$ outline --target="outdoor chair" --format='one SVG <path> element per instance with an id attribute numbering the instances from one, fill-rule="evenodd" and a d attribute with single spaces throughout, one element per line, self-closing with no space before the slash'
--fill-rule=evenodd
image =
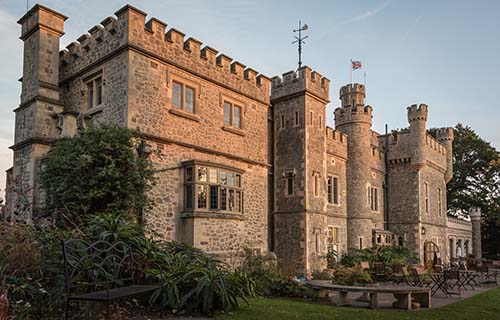
<path id="1" fill-rule="evenodd" d="M 461 292 L 460 287 L 461 289 L 460 280 L 460 272 L 457 270 L 444 270 L 444 277 L 443 286 L 445 287 L 446 291 L 448 294 L 450 296 L 454 294 L 461 296 Z M 458 290 L 458 292 L 451 292 L 453 291 L 450 291 L 455 289 L 456 286 Z"/>
<path id="2" fill-rule="evenodd" d="M 363 261 L 359 263 L 358 266 L 362 271 L 369 270 L 370 268 L 369 262 L 365 261 Z"/>
<path id="3" fill-rule="evenodd" d="M 442 273 L 444 270 L 444 266 L 442 265 L 436 265 L 433 267 L 433 271 L 437 273 Z"/>
<path id="4" fill-rule="evenodd" d="M 404 277 L 402 269 L 403 267 L 403 265 L 398 264 L 394 264 L 392 268 L 392 274 L 389 275 L 387 280 L 393 282 L 397 283 L 401 283 L 404 281 Z"/>
<path id="5" fill-rule="evenodd" d="M 372 275 L 376 281 L 385 281 L 387 278 L 387 276 L 385 268 L 385 264 L 382 262 L 374 262 L 373 264 Z"/>
<path id="6" fill-rule="evenodd" d="M 138 284 L 134 261 L 130 247 L 125 242 L 117 242 L 111 243 L 104 241 L 99 241 L 91 243 L 78 239 L 62 241 L 64 260 L 66 291 L 65 319 L 69 319 L 70 301 L 86 301 L 106 303 L 106 319 L 109 318 L 110 302 L 121 299 L 146 294 L 161 288 L 161 284 Z"/>
<path id="7" fill-rule="evenodd" d="M 432 284 L 432 282 L 426 275 L 423 271 L 416 268 L 411 268 L 410 270 L 410 274 L 413 280 L 414 286 L 423 287 L 430 287 Z"/>
<path id="8" fill-rule="evenodd" d="M 491 270 L 488 266 L 482 265 L 483 266 L 478 266 L 476 270 L 477 270 L 480 285 L 481 284 L 493 284 L 498 285 L 497 277 L 497 273 L 496 272 Z"/>
<path id="9" fill-rule="evenodd" d="M 415 286 L 413 279 L 411 276 L 410 272 L 409 272 L 407 267 L 402 267 L 403 281 L 403 282 L 409 286 Z"/>

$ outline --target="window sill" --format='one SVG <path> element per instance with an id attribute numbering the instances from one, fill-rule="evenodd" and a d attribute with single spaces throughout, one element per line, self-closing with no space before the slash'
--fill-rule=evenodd
<path id="1" fill-rule="evenodd" d="M 200 122 L 200 117 L 196 115 L 193 113 L 187 112 L 179 109 L 171 108 L 168 112 L 171 114 L 185 118 L 192 121 L 199 122 Z"/>
<path id="2" fill-rule="evenodd" d="M 182 212 L 181 214 L 181 218 L 207 218 L 224 219 L 245 220 L 245 219 L 242 213 L 230 213 L 214 211 L 192 211 L 190 212 Z"/>
<path id="3" fill-rule="evenodd" d="M 99 105 L 88 110 L 84 112 L 84 115 L 87 116 L 92 116 L 99 113 L 103 112 L 104 108 L 102 104 Z"/>
<path id="4" fill-rule="evenodd" d="M 241 136 L 245 137 L 245 132 L 244 134 L 243 130 L 232 127 L 227 126 L 223 126 L 222 129 L 222 130 Z"/>
<path id="5" fill-rule="evenodd" d="M 328 206 L 333 207 L 340 207 L 341 206 L 339 202 L 338 204 L 332 203 L 328 203 Z"/>

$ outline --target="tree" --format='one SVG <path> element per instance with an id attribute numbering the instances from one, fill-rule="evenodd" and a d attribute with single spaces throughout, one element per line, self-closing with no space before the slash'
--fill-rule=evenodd
<path id="1" fill-rule="evenodd" d="M 492 253 L 497 253 L 500 249 L 496 243 L 498 239 L 498 229 L 495 222 L 500 220 L 500 153 L 488 142 L 483 139 L 469 127 L 459 123 L 454 129 L 453 156 L 453 179 L 447 184 L 448 198 L 448 208 L 452 210 L 463 210 L 468 211 L 470 207 L 475 206 L 480 207 L 482 211 L 484 220 L 483 231 L 483 240 L 487 239 L 483 246 L 483 250 Z M 431 129 L 430 132 L 434 137 L 436 134 L 436 129 Z"/>
<path id="2" fill-rule="evenodd" d="M 146 193 L 154 183 L 152 164 L 148 158 L 139 156 L 135 150 L 138 143 L 143 143 L 134 139 L 132 131 L 126 128 L 116 127 L 87 128 L 73 138 L 64 138 L 57 141 L 42 163 L 41 182 L 46 195 L 45 209 L 48 214 L 55 216 L 57 222 L 61 224 L 79 224 L 82 218 L 90 214 L 121 211 L 128 213 L 139 213 L 149 203 Z"/>

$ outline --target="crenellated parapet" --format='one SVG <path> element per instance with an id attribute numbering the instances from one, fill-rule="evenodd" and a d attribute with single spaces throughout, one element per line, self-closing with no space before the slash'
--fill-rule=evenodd
<path id="1" fill-rule="evenodd" d="M 326 103 L 329 102 L 329 86 L 330 80 L 308 67 L 304 66 L 296 71 L 290 71 L 282 75 L 282 77 L 276 76 L 272 78 L 271 93 L 271 100 L 274 101 L 279 100 L 288 96 L 305 92 L 314 96 L 322 100 Z"/>
<path id="2" fill-rule="evenodd" d="M 334 112 L 335 118 L 335 123 L 336 127 L 348 124 L 355 123 L 365 123 L 371 126 L 372 120 L 372 111 L 373 111 L 372 107 L 368 105 L 364 106 L 359 105 L 355 109 L 350 106 L 346 107 L 342 107 L 336 108 Z"/>
<path id="3" fill-rule="evenodd" d="M 363 123 L 371 125 L 373 116 L 372 113 L 373 110 L 371 106 L 365 104 L 365 85 L 354 83 L 343 86 L 340 90 L 341 107 L 336 108 L 334 112 L 335 118 L 335 123 L 336 127 L 349 124 L 358 123 Z"/>
<path id="4" fill-rule="evenodd" d="M 147 13 L 129 5 L 127 5 L 115 13 L 115 17 L 108 17 L 79 38 L 60 53 L 61 74 L 60 78 L 63 82 L 71 79 L 91 68 L 98 67 L 98 64 L 128 49 L 147 56 L 162 63 L 176 67 L 225 86 L 244 94 L 251 96 L 264 103 L 268 103 L 269 99 L 270 79 L 239 62 L 232 59 L 212 48 L 207 46 L 202 47 L 202 42 L 192 37 L 185 39 L 185 33 L 171 27 L 167 32 L 167 24 L 156 18 L 151 18 L 146 22 Z"/>
<path id="5" fill-rule="evenodd" d="M 416 104 L 410 105 L 412 106 L 407 107 L 408 116 L 408 120 L 410 123 L 414 121 L 427 121 L 428 113 L 428 107 L 426 104 L 422 104 L 418 105 Z"/>
<path id="6" fill-rule="evenodd" d="M 327 153 L 331 154 L 344 159 L 347 159 L 348 136 L 330 127 L 326 127 L 326 135 Z"/>
<path id="7" fill-rule="evenodd" d="M 383 147 L 383 148 L 387 148 L 387 160 L 392 164 L 406 163 L 412 159 L 415 160 L 415 155 L 424 155 L 426 156 L 420 160 L 423 166 L 429 162 L 438 167 L 444 172 L 447 168 L 446 158 L 447 154 L 446 147 L 428 133 L 425 133 L 425 138 L 424 143 L 416 142 L 415 137 L 411 135 L 409 130 L 403 130 L 403 131 L 392 133 L 387 135 L 378 136 Z"/>
<path id="8" fill-rule="evenodd" d="M 454 129 L 451 127 L 443 127 L 445 128 L 441 128 L 437 129 L 436 134 L 437 139 L 439 142 L 448 141 L 453 141 L 454 139 Z"/>
<path id="9" fill-rule="evenodd" d="M 343 107 L 350 107 L 354 109 L 359 106 L 365 106 L 365 87 L 363 84 L 353 83 L 344 86 L 340 88 L 340 99 Z"/>

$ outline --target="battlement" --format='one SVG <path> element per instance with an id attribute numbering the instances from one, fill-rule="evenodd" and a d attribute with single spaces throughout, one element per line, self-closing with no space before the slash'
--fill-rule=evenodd
<path id="1" fill-rule="evenodd" d="M 372 114 L 373 110 L 371 106 L 367 105 L 366 106 L 358 105 L 354 107 L 348 104 L 348 106 L 336 108 L 334 112 L 335 118 L 335 123 L 336 127 L 347 124 L 354 123 L 366 123 L 371 125 L 373 116 Z"/>
<path id="2" fill-rule="evenodd" d="M 346 95 L 351 94 L 360 94 L 365 95 L 365 87 L 363 84 L 355 83 L 351 83 L 353 84 L 348 84 L 340 88 L 340 98 L 341 98 Z"/>
<path id="3" fill-rule="evenodd" d="M 451 127 L 446 127 L 442 128 L 438 128 L 436 133 L 437 139 L 439 142 L 446 141 L 453 141 L 454 137 L 454 129 Z"/>
<path id="4" fill-rule="evenodd" d="M 442 155 L 445 155 L 446 153 L 446 148 L 431 135 L 427 133 L 426 138 L 426 144 L 428 148 L 433 150 Z"/>
<path id="5" fill-rule="evenodd" d="M 283 74 L 282 77 L 276 76 L 271 79 L 271 100 L 275 100 L 294 94 L 304 92 L 306 91 L 327 102 L 329 102 L 329 88 L 330 80 L 318 73 L 307 66 L 305 66 L 295 71 L 290 71 Z"/>
<path id="6" fill-rule="evenodd" d="M 347 150 L 348 146 L 347 144 L 348 136 L 330 127 L 326 127 L 326 137 L 327 153 L 346 159 L 347 159 Z"/>
<path id="7" fill-rule="evenodd" d="M 348 136 L 345 134 L 334 129 L 330 127 L 326 127 L 326 136 L 328 140 L 331 140 L 336 142 L 337 143 L 347 146 L 347 142 Z"/>
<path id="8" fill-rule="evenodd" d="M 184 40 L 186 34 L 172 27 L 166 32 L 167 24 L 156 18 L 151 18 L 146 22 L 147 13 L 127 4 L 115 13 L 115 17 L 108 17 L 99 24 L 93 27 L 66 48 L 60 52 L 61 81 L 67 80 L 91 65 L 121 49 L 126 48 L 150 56 L 167 64 L 182 68 L 197 75 L 202 76 L 245 94 L 253 96 L 258 100 L 268 103 L 270 79 L 245 65 L 208 46 L 202 47 L 202 42 L 192 37 Z"/>
<path id="9" fill-rule="evenodd" d="M 426 104 L 422 104 L 418 105 L 414 104 L 408 107 L 407 106 L 408 116 L 408 121 L 410 122 L 419 120 L 423 121 L 427 121 L 428 113 L 428 107 Z"/>

